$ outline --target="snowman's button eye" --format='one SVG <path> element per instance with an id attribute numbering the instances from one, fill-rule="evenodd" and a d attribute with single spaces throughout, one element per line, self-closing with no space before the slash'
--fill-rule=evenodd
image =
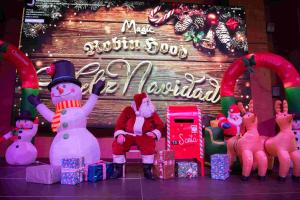
<path id="1" fill-rule="evenodd" d="M 16 145 L 16 148 L 19 148 L 19 145 Z"/>
<path id="2" fill-rule="evenodd" d="M 63 139 L 68 139 L 69 138 L 69 134 L 68 133 L 64 133 L 66 134 L 63 134 Z"/>
<path id="3" fill-rule="evenodd" d="M 22 130 L 20 130 L 19 133 L 22 133 Z"/>

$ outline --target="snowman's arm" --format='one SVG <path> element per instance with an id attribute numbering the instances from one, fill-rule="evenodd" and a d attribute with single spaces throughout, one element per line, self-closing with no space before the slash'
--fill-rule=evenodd
<path id="1" fill-rule="evenodd" d="M 33 124 L 32 133 L 34 133 L 34 135 L 37 133 L 39 124 Z"/>
<path id="2" fill-rule="evenodd" d="M 94 94 L 91 94 L 89 98 L 85 104 L 82 108 L 83 112 L 84 112 L 85 116 L 88 116 L 91 112 L 95 106 L 96 103 L 99 96 Z"/>
<path id="3" fill-rule="evenodd" d="M 36 108 L 41 115 L 49 122 L 51 122 L 54 116 L 54 112 L 52 111 L 48 108 L 47 108 L 45 104 L 41 103 L 42 104 L 39 104 Z"/>
<path id="4" fill-rule="evenodd" d="M 9 132 L 3 135 L 3 137 L 6 141 L 7 140 L 13 136 L 12 131 L 9 131 Z"/>

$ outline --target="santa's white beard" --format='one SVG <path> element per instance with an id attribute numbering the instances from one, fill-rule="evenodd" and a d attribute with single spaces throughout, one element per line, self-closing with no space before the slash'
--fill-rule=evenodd
<path id="1" fill-rule="evenodd" d="M 148 118 L 152 116 L 152 115 L 155 111 L 154 107 L 152 103 L 149 104 L 151 105 L 145 104 L 147 103 L 142 103 L 141 107 L 140 105 L 139 112 L 140 116 L 145 117 L 143 118 Z"/>
<path id="2" fill-rule="evenodd" d="M 235 125 L 236 126 L 240 126 L 242 123 L 242 117 L 240 116 L 237 117 L 236 115 L 235 117 L 239 118 L 237 119 L 236 120 L 228 116 L 228 118 L 227 118 L 229 122 Z"/>

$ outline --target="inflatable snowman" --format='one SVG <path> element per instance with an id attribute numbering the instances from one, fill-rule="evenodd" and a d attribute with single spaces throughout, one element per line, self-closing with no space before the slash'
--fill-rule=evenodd
<path id="1" fill-rule="evenodd" d="M 103 89 L 105 84 L 104 81 L 100 80 L 93 86 L 92 93 L 86 103 L 83 106 L 81 100 L 82 99 L 81 84 L 75 77 L 74 65 L 69 61 L 65 60 L 62 60 L 52 63 L 46 72 L 52 76 L 52 82 L 47 86 L 51 93 L 51 99 L 56 108 L 55 112 L 51 111 L 46 105 L 41 102 L 38 96 L 32 95 L 28 97 L 29 102 L 36 107 L 38 111 L 47 121 L 51 122 L 52 131 L 57 133 L 51 145 L 49 158 L 52 165 L 61 165 L 62 158 L 79 157 L 83 156 L 86 164 L 94 163 L 100 159 L 100 148 L 97 140 L 86 128 L 87 122 L 87 118 L 93 109 L 96 103 L 101 90 Z"/>
<path id="2" fill-rule="evenodd" d="M 37 118 L 35 121 L 31 116 L 31 113 L 27 111 L 22 111 L 20 115 L 16 120 L 16 127 L 14 130 L 7 133 L 2 137 L 1 136 L 0 141 L 3 140 L 8 140 L 10 139 L 14 141 L 7 149 L 5 154 L 6 162 L 11 165 L 28 165 L 34 162 L 35 162 L 37 155 L 37 151 L 35 147 L 31 142 L 33 137 L 36 135 L 38 128 L 38 122 Z"/>

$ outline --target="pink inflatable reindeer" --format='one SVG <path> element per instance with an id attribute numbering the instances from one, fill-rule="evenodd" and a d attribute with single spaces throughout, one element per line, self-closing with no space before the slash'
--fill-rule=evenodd
<path id="1" fill-rule="evenodd" d="M 227 150 L 230 160 L 230 164 L 232 165 L 236 156 L 238 156 L 242 164 L 242 180 L 246 181 L 249 178 L 252 168 L 254 168 L 254 165 L 257 165 L 258 169 L 258 176 L 260 180 L 264 180 L 265 178 L 268 166 L 268 161 L 263 145 L 264 140 L 260 136 L 257 129 L 257 116 L 253 112 L 253 102 L 251 99 L 249 106 L 249 113 L 247 111 L 243 117 L 243 121 L 242 125 L 245 129 L 245 133 L 241 136 L 236 136 L 229 139 L 227 145 Z M 240 104 L 239 106 L 241 110 L 245 110 Z"/>
<path id="2" fill-rule="evenodd" d="M 300 178 L 300 153 L 297 149 L 297 146 L 294 133 L 293 134 L 292 128 L 293 116 L 290 114 L 288 114 L 288 105 L 286 100 L 283 101 L 283 112 L 281 112 L 281 106 L 282 102 L 278 100 L 275 103 L 276 118 L 276 122 L 280 129 L 279 133 L 275 136 L 265 140 L 265 147 L 266 153 L 270 154 L 271 156 L 278 157 L 279 163 L 279 180 L 284 181 L 288 173 L 290 167 L 291 159 L 293 163 L 293 177 L 292 175 L 293 180 L 299 182 Z"/>

